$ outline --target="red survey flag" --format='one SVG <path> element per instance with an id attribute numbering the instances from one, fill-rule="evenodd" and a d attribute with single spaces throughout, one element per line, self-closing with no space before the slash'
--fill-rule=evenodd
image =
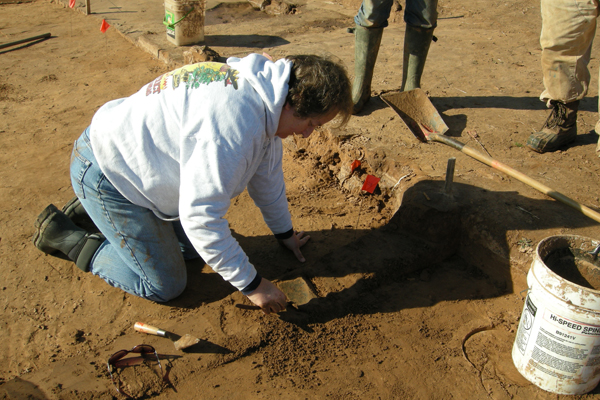
<path id="1" fill-rule="evenodd" d="M 104 33 L 107 31 L 110 26 L 103 18 L 100 30 L 103 34 Z"/>
<path id="2" fill-rule="evenodd" d="M 373 192 L 377 186 L 377 185 L 380 180 L 381 179 L 371 175 L 367 175 L 367 177 L 365 181 L 361 190 L 368 191 L 366 192 L 372 193 L 374 193 Z"/>
<path id="3" fill-rule="evenodd" d="M 358 160 L 354 160 L 351 165 L 351 173 L 361 165 L 361 162 Z"/>
<path id="4" fill-rule="evenodd" d="M 74 8 L 75 4 L 76 4 L 76 0 L 70 0 L 69 2 L 69 6 L 70 8 Z"/>

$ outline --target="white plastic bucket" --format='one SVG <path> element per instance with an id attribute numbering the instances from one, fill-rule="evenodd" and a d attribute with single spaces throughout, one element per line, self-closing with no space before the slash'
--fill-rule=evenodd
<path id="1" fill-rule="evenodd" d="M 574 395 L 587 393 L 593 389 L 600 380 L 600 258 L 592 255 L 598 243 L 591 239 L 578 236 L 552 236 L 543 240 L 538 244 L 532 265 L 527 277 L 529 289 L 512 351 L 514 365 L 524 377 L 537 386 L 552 393 Z"/>
<path id="2" fill-rule="evenodd" d="M 164 0 L 165 12 L 164 24 L 166 28 L 167 39 L 177 46 L 197 44 L 204 41 L 204 30 L 205 0 Z"/>

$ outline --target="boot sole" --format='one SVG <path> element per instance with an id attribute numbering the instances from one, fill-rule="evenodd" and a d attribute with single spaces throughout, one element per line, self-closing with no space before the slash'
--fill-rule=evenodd
<path id="1" fill-rule="evenodd" d="M 60 211 L 52 204 L 50 204 L 39 215 L 34 223 L 34 227 L 36 228 L 32 241 L 37 248 L 47 254 L 52 254 L 58 251 L 54 249 L 47 249 L 42 247 L 41 244 L 43 234 L 46 228 L 51 221 L 51 217 L 57 212 Z"/>

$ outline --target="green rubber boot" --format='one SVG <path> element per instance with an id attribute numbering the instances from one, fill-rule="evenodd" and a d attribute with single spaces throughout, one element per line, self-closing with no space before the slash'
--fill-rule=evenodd
<path id="1" fill-rule="evenodd" d="M 541 130 L 531 134 L 526 143 L 527 147 L 532 150 L 539 153 L 553 152 L 571 143 L 576 139 L 577 131 L 577 113 L 580 101 L 565 103 L 552 100 L 550 102 L 552 109 L 548 117 Z"/>
<path id="2" fill-rule="evenodd" d="M 353 110 L 353 114 L 360 112 L 371 97 L 371 83 L 373 75 L 374 66 L 377 58 L 383 32 L 383 28 L 374 28 L 368 29 L 357 25 L 355 29 L 355 76 L 352 88 Z"/>
<path id="3" fill-rule="evenodd" d="M 45 253 L 50 254 L 60 252 L 64 254 L 76 264 L 78 268 L 85 272 L 89 271 L 89 265 L 95 253 L 105 239 L 102 234 L 91 234 L 83 229 L 78 227 L 61 211 L 57 209 L 54 205 L 50 204 L 38 217 L 34 224 L 36 231 L 33 238 L 33 242 L 37 248 Z"/>
<path id="4" fill-rule="evenodd" d="M 405 30 L 403 66 L 403 74 L 401 91 L 408 91 L 413 89 L 420 88 L 420 82 L 428 53 L 433 37 L 434 28 L 426 29 L 415 27 L 407 24 Z"/>
<path id="5" fill-rule="evenodd" d="M 62 211 L 68 217 L 75 223 L 77 224 L 77 222 L 89 218 L 87 213 L 80 201 L 76 196 L 71 199 L 63 206 Z"/>
<path id="6" fill-rule="evenodd" d="M 75 196 L 71 199 L 63 206 L 62 211 L 65 215 L 79 227 L 84 229 L 89 232 L 100 232 L 81 203 L 78 197 Z"/>

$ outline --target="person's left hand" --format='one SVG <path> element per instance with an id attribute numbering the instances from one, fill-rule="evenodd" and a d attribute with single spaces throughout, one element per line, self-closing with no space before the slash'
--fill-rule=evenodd
<path id="1" fill-rule="evenodd" d="M 297 232 L 295 231 L 291 237 L 286 239 L 279 240 L 279 243 L 287 248 L 292 251 L 297 258 L 301 262 L 305 262 L 305 259 L 300 250 L 300 247 L 304 246 L 310 238 L 310 235 L 305 235 L 304 231 Z"/>

